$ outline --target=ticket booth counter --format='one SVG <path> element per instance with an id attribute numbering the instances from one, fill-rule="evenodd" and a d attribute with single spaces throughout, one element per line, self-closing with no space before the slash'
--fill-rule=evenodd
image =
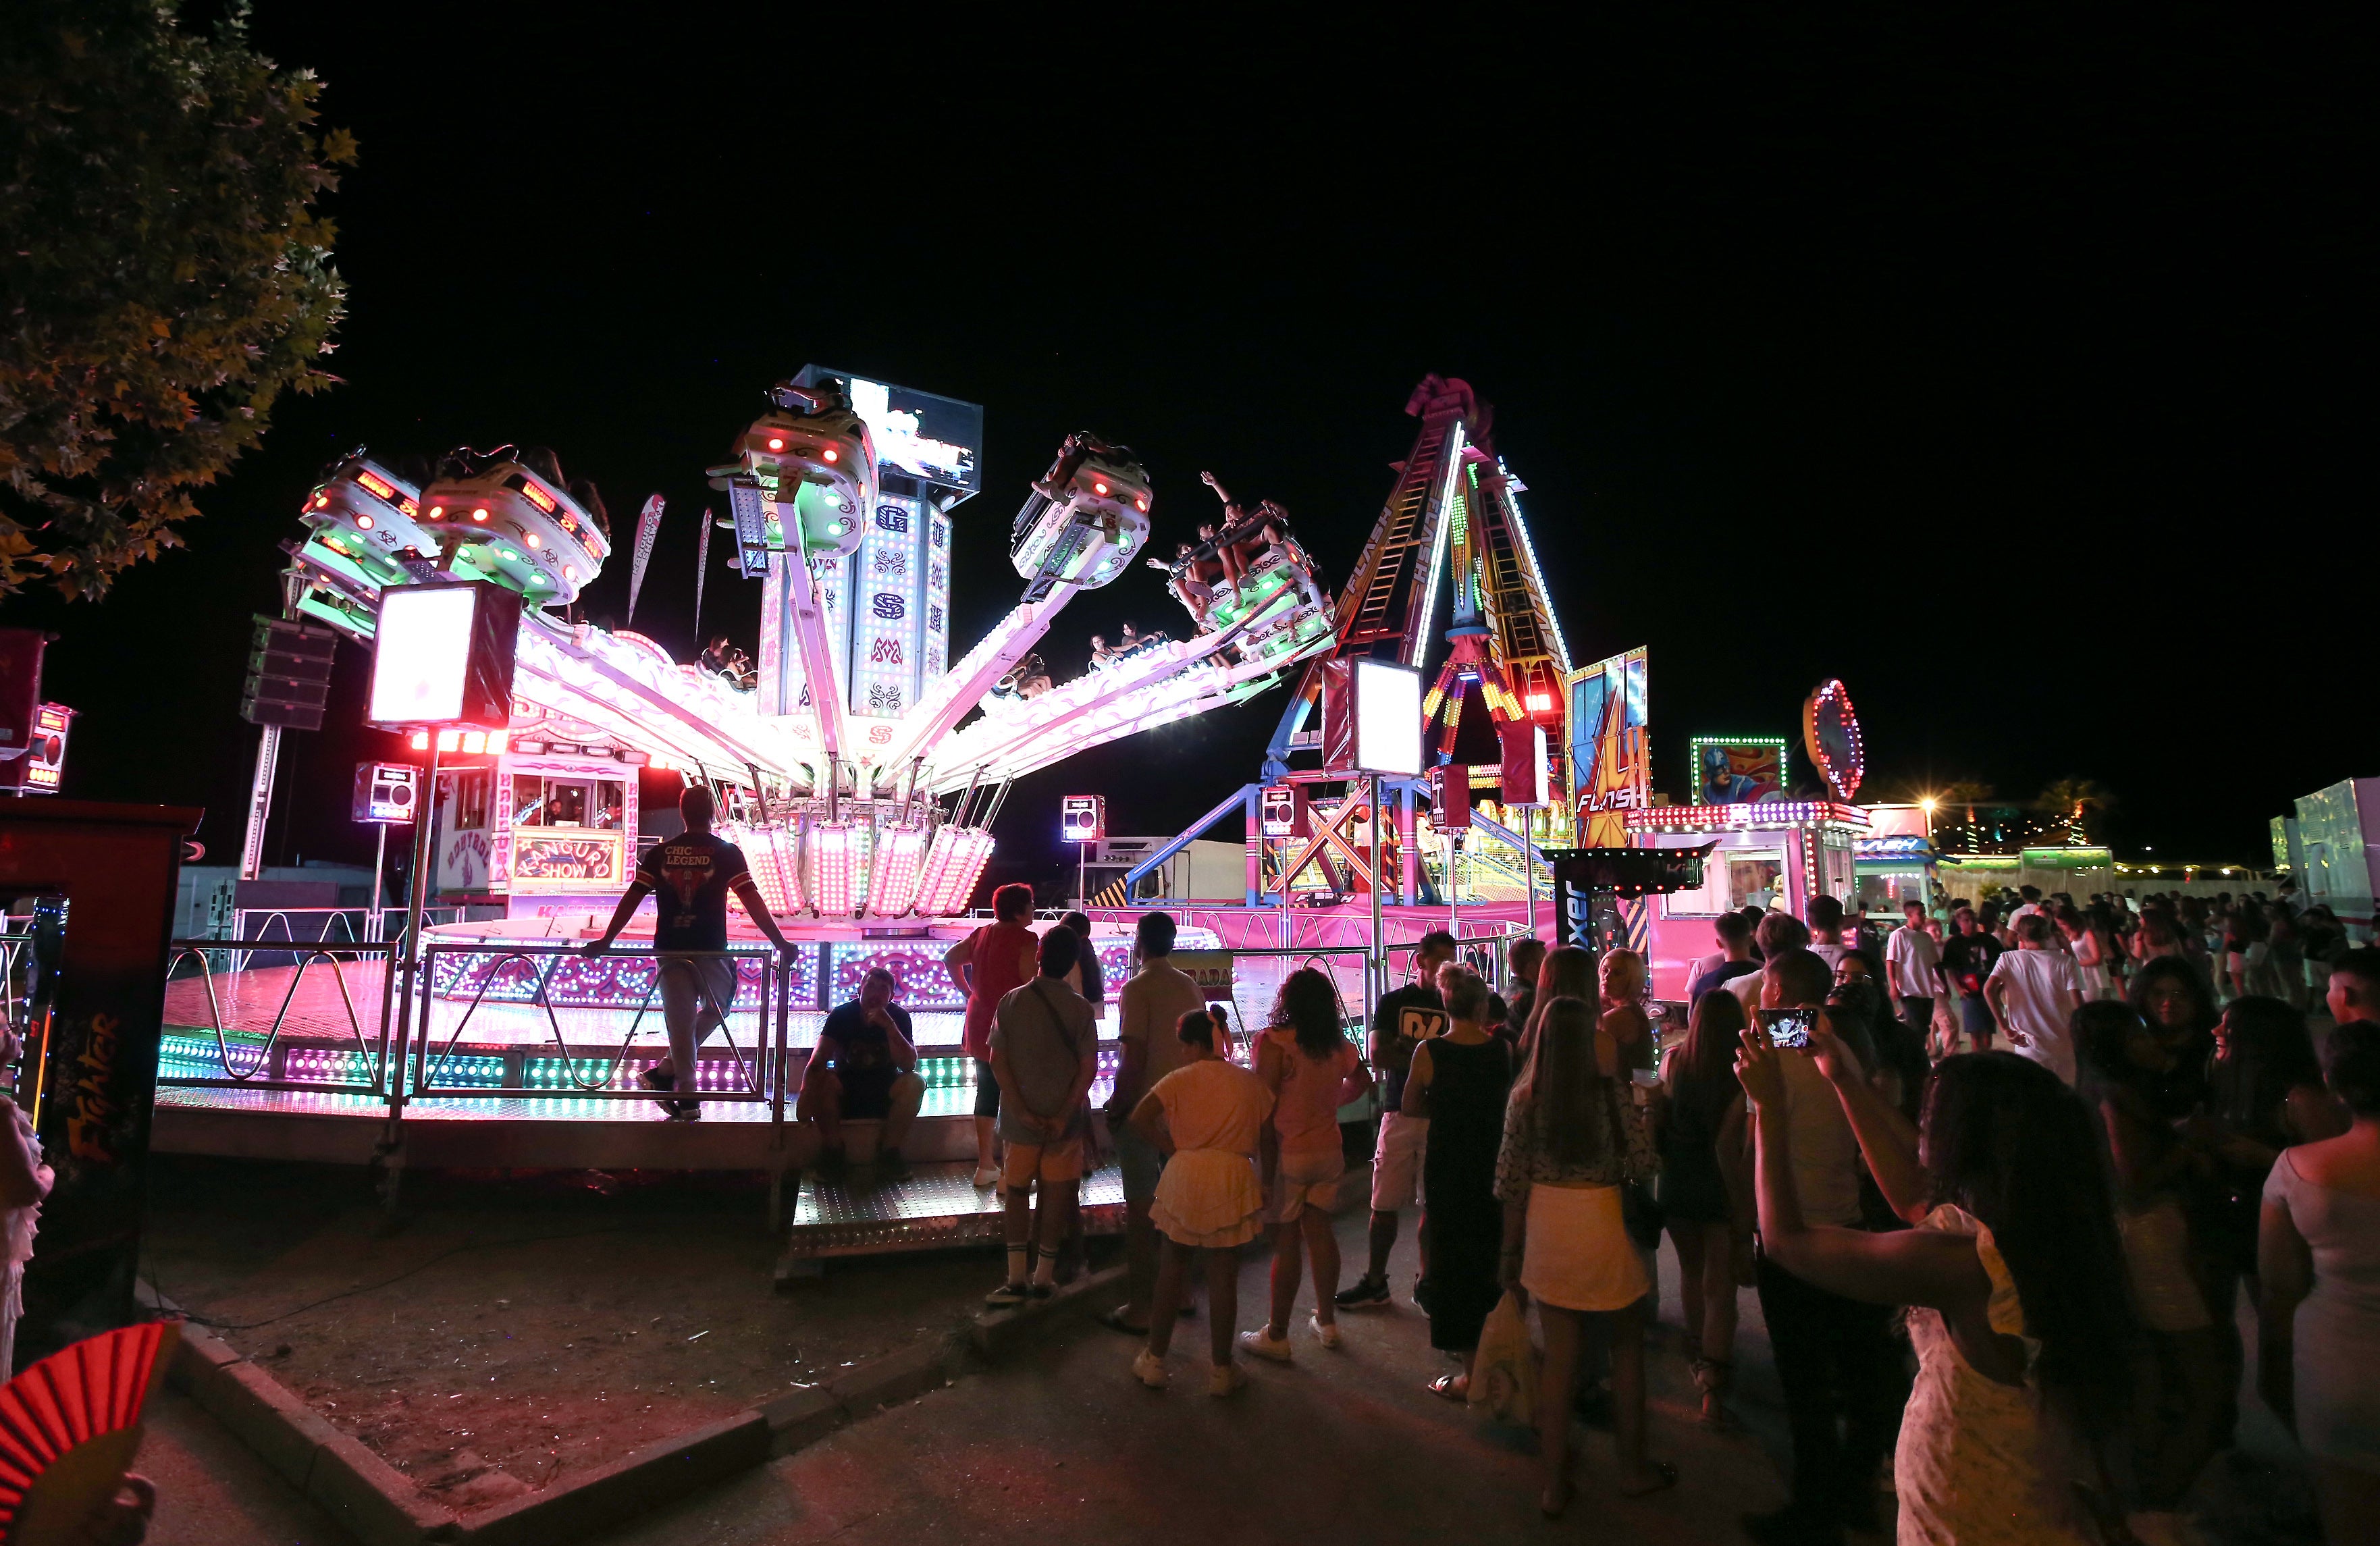
<path id="1" fill-rule="evenodd" d="M 438 819 L 435 881 L 439 902 L 500 909 L 492 916 L 535 917 L 610 908 L 625 890 L 636 865 L 638 810 L 638 779 L 644 754 L 526 742 L 474 756 L 466 750 L 453 753 L 463 765 L 440 771 L 434 809 Z"/>

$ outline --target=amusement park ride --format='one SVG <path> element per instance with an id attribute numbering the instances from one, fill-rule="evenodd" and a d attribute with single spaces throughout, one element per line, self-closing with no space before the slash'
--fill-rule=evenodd
<path id="1" fill-rule="evenodd" d="M 779 385 L 709 479 L 726 504 L 736 570 L 762 587 L 758 664 L 683 663 L 650 637 L 584 621 L 574 604 L 616 550 L 600 498 L 543 450 L 455 451 L 431 468 L 355 453 L 307 496 L 286 577 L 288 614 L 371 647 L 384 591 L 477 580 L 520 596 L 508 723 L 416 732 L 429 766 L 414 904 L 453 907 L 458 921 L 421 926 L 402 948 L 308 945 L 275 956 L 214 950 L 171 989 L 158 1138 L 163 1147 L 403 1163 L 555 1163 L 788 1169 L 785 1110 L 822 1016 L 875 967 L 892 969 L 916 1022 L 932 1117 L 965 1111 L 975 1067 L 956 1054 L 961 1003 L 941 965 L 993 851 L 992 823 L 1014 780 L 1085 749 L 1293 684 L 1260 782 L 1236 793 L 1126 881 L 1126 888 L 1233 808 L 1247 812 L 1247 918 L 1348 902 L 1458 900 L 1460 841 L 1428 822 L 1428 778 L 1363 779 L 1345 758 L 1351 677 L 1359 661 L 1420 668 L 1441 590 L 1452 587 L 1448 654 L 1425 703 L 1442 765 L 1455 754 L 1467 697 L 1483 700 L 1501 763 L 1442 769 L 1438 782 L 1493 791 L 1468 819 L 1519 858 L 1501 899 L 1535 898 L 1538 841 L 1569 833 L 1561 772 L 1571 665 L 1486 408 L 1464 383 L 1428 376 L 1407 405 L 1421 427 L 1347 586 L 1333 603 L 1278 506 L 1226 505 L 1220 532 L 1151 559 L 1153 489 L 1133 453 L 1085 432 L 1069 437 L 1014 518 L 1011 561 L 1023 588 L 1014 608 L 954 661 L 950 641 L 953 509 L 978 492 L 979 408 L 812 366 Z M 693 1126 L 650 1122 L 633 1046 L 659 1030 L 649 945 L 584 959 L 572 947 L 600 928 L 638 862 L 646 806 L 694 783 L 707 784 L 795 955 L 783 972 L 745 958 L 724 1046 L 705 1052 L 696 1079 L 716 1119 Z M 1033 651 L 1069 601 L 1147 563 L 1161 568 L 1191 614 L 1185 639 L 1148 638 L 1056 684 Z M 350 989 L 387 959 L 377 1040 Z M 793 1220 L 824 1239 L 835 1202 L 802 1191 Z M 1190 927 L 1182 948 L 1253 944 L 1256 931 Z M 1093 941 L 1115 981 L 1127 962 L 1113 921 Z M 1376 982 L 1388 939 L 1376 921 L 1365 938 Z M 959 1158 L 961 1120 L 926 1142 Z M 1095 1224 L 1115 1200 L 1087 1192 Z"/>

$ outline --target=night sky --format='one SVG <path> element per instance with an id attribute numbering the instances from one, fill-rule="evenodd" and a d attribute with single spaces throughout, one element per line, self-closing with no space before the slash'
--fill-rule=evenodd
<path id="1" fill-rule="evenodd" d="M 1300 35 L 1275 12 L 1207 15 L 1192 32 L 1121 36 L 1122 10 L 973 34 L 890 9 L 636 7 L 633 30 L 586 9 L 265 4 L 253 29 L 266 54 L 326 78 L 325 121 L 355 130 L 362 159 L 330 201 L 351 296 L 332 393 L 282 403 L 266 445 L 203 499 L 185 551 L 128 575 L 100 605 L 14 598 L 0 618 L 55 627 L 47 695 L 80 708 L 66 782 L 71 796 L 204 804 L 211 860 L 235 860 L 254 732 L 236 717 L 250 613 L 276 610 L 281 542 L 320 467 L 341 453 L 543 443 L 600 485 L 624 540 L 647 493 L 670 503 L 637 626 L 687 653 L 702 471 L 762 407 L 761 389 L 812 360 L 986 405 L 985 493 L 957 509 L 956 650 L 1015 602 L 1005 540 L 1026 484 L 1076 428 L 1133 445 L 1155 475 L 1160 552 L 1215 508 L 1196 473 L 1287 505 L 1334 583 L 1345 577 L 1414 433 L 1402 404 L 1425 371 L 1463 377 L 1489 402 L 1575 659 L 1649 645 L 1657 785 L 1680 792 L 1692 734 L 1797 734 L 1801 697 L 1823 676 L 1846 680 L 1866 727 L 1872 799 L 1966 778 L 2022 800 L 2058 776 L 2096 778 L 2119 796 L 2109 832 L 2131 855 L 2269 861 L 2264 824 L 2293 797 L 2380 767 L 2368 682 L 2371 473 L 2349 450 L 2370 438 L 2372 147 L 2346 7 L 2308 18 L 2142 8 L 2101 34 L 1985 9 L 1673 19 L 1669 31 L 1487 32 L 1475 16 L 1338 12 L 1335 30 Z M 1105 792 L 1113 833 L 1171 833 L 1249 777 L 1283 700 L 1270 697 L 1093 753 L 1019 785 L 1000 824 L 1007 850 L 1057 858 L 1057 797 Z M 370 858 L 370 833 L 346 819 L 351 764 L 395 744 L 356 725 L 365 659 L 349 646 L 331 729 L 294 738 L 268 858 Z M 1159 575 L 1142 569 L 1075 603 L 1042 651 L 1062 679 L 1120 619 L 1184 630 Z M 728 572 L 715 542 L 705 616 L 755 647 L 759 589 Z M 628 584 L 625 545 L 587 611 L 617 619 Z"/>

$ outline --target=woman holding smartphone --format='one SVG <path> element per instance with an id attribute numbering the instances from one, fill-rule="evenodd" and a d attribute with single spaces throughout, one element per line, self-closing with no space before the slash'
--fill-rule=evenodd
<path id="1" fill-rule="evenodd" d="M 1921 1368 L 1901 1424 L 1895 1461 L 1900 1541 L 2083 1543 L 2100 1539 L 2082 1516 L 2073 1483 L 2098 1478 L 2090 1449 L 2121 1421 L 2130 1399 L 2128 1361 L 2137 1334 L 2092 1113 L 2053 1072 L 2010 1053 L 1950 1056 L 1938 1065 L 1918 1131 L 1865 1078 L 1821 1015 L 1801 1051 L 1779 1051 L 1757 1026 L 1743 1034 L 1736 1071 L 1755 1110 L 1757 1204 L 1764 1248 L 1786 1271 L 1834 1294 L 1876 1304 L 1904 1306 Z M 1896 1212 L 1916 1227 L 1891 1233 L 1805 1224 L 1791 1177 L 1791 1136 L 1780 1117 L 1787 1058 L 1807 1056 L 1833 1089 L 1870 1169 Z"/>

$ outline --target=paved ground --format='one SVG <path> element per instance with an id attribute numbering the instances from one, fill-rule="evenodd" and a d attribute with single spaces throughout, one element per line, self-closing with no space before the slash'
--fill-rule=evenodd
<path id="1" fill-rule="evenodd" d="M 1255 1366 L 1252 1388 L 1225 1402 L 1203 1394 L 1203 1321 L 1187 1322 L 1175 1348 L 1176 1385 L 1148 1393 L 1125 1375 L 1133 1344 L 1082 1319 L 1057 1323 L 1038 1345 L 720 1488 L 637 1519 L 601 1539 L 601 1546 L 785 1546 L 832 1540 L 854 1546 L 1014 1542 L 1061 1520 L 1065 1535 L 1160 1540 L 1401 1543 L 1463 1535 L 1734 1544 L 1738 1515 L 1782 1502 L 1783 1416 L 1756 1302 L 1746 1293 L 1738 1362 L 1744 1434 L 1721 1438 L 1697 1428 L 1683 1360 L 1666 1341 L 1651 1358 L 1654 1454 L 1680 1465 L 1681 1489 L 1649 1500 L 1621 1501 L 1611 1490 L 1609 1434 L 1585 1432 L 1580 1499 L 1562 1523 L 1537 1517 L 1530 1435 L 1487 1427 L 1421 1388 L 1448 1364 L 1427 1347 L 1426 1321 L 1408 1305 L 1345 1319 L 1347 1347 L 1330 1355 L 1301 1333 L 1294 1367 Z M 342 1540 L 194 1408 L 169 1402 L 142 1463 L 163 1484 L 158 1544 Z M 2244 1451 L 2212 1467 L 2199 1499 L 2213 1540 L 2247 1546 L 2301 1546 L 2314 1538 L 2289 1441 L 2252 1403 L 2243 1423 Z M 1243 1326 L 1257 1316 L 1268 1262 L 1257 1257 L 1243 1271 Z M 1677 1324 L 1675 1260 L 1664 1252 L 1665 1323 Z M 1351 1262 L 1360 1250 L 1361 1211 L 1350 1211 L 1339 1230 Z M 1410 1243 L 1402 1245 L 1392 1278 L 1402 1296 L 1413 1275 Z"/>
<path id="2" fill-rule="evenodd" d="M 988 1286 L 986 1260 L 945 1254 L 848 1263 L 790 1294 L 771 1292 L 779 1244 L 763 1230 L 762 1190 L 750 1178 L 543 1174 L 507 1180 L 426 1175 L 412 1179 L 405 1228 L 383 1238 L 367 1177 L 339 1168 L 182 1158 L 159 1164 L 143 1268 L 165 1296 L 219 1326 L 223 1337 L 331 1421 L 460 1512 L 537 1489 L 915 1342 L 960 1333 Z"/>
<path id="3" fill-rule="evenodd" d="M 298 1495 L 237 1440 L 188 1399 L 166 1390 L 149 1406 L 146 1434 L 136 1467 L 157 1483 L 160 1507 L 149 1538 L 153 1546 L 357 1546 L 350 1535 L 330 1522 L 317 1506 Z"/>

